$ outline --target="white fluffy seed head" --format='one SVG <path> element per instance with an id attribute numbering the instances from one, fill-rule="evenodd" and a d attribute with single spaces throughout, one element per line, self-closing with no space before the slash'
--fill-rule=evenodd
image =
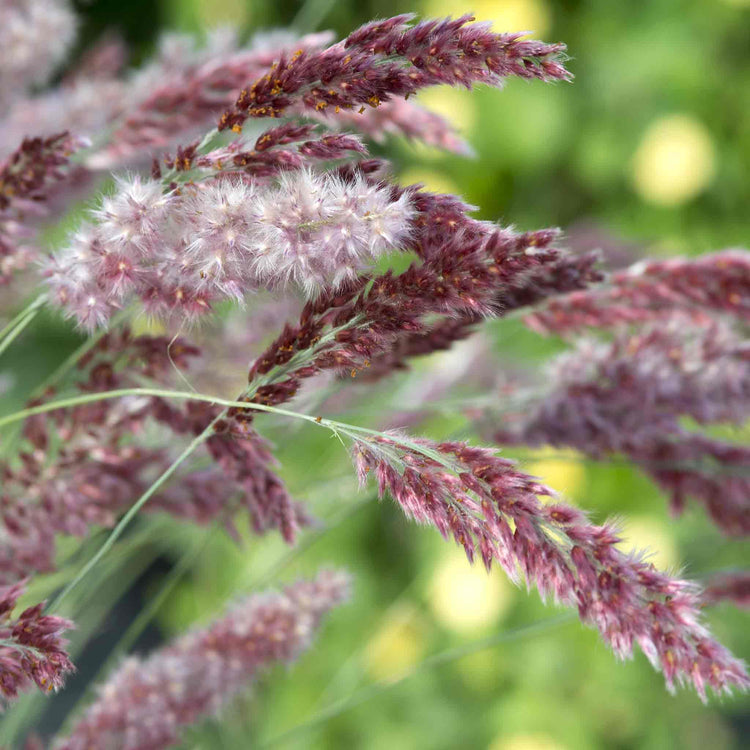
<path id="1" fill-rule="evenodd" d="M 253 251 L 254 239 L 254 228 L 251 208 L 255 192 L 252 186 L 240 180 L 223 180 L 196 187 L 195 191 L 186 198 L 181 206 L 182 258 L 183 265 L 194 273 L 204 286 L 213 286 L 224 295 L 242 299 L 243 293 L 255 287 L 248 260 Z"/>
<path id="2" fill-rule="evenodd" d="M 368 183 L 361 176 L 348 183 L 335 176 L 300 170 L 283 175 L 278 186 L 258 195 L 254 208 L 258 236 L 257 250 L 252 259 L 252 266 L 261 281 L 271 287 L 293 283 L 298 285 L 310 296 L 326 285 L 337 286 L 356 275 L 384 253 L 397 247 L 409 235 L 413 210 L 406 196 L 392 203 L 388 190 Z"/>
<path id="3" fill-rule="evenodd" d="M 173 193 L 164 193 L 161 182 L 135 175 L 116 178 L 116 189 L 113 194 L 103 199 L 101 207 L 93 213 L 98 222 L 99 233 L 105 252 L 126 250 L 135 254 L 147 255 L 159 250 L 155 246 L 162 239 L 159 235 L 163 232 L 164 222 L 170 211 L 174 198 Z"/>

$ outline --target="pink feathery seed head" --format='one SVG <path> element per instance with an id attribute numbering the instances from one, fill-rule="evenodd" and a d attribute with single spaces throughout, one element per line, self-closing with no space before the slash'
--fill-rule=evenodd
<path id="1" fill-rule="evenodd" d="M 238 176 L 222 176 L 182 187 L 179 193 L 164 190 L 160 182 L 136 177 L 118 181 L 116 190 L 92 216 L 94 223 L 84 226 L 46 265 L 45 274 L 55 302 L 88 329 L 104 324 L 113 310 L 139 297 L 150 313 L 190 322 L 210 312 L 214 303 L 225 298 L 240 301 L 263 286 L 272 289 L 292 284 L 310 297 L 327 287 L 340 288 L 372 265 L 383 253 L 403 248 L 411 234 L 414 212 L 408 190 L 393 198 L 391 190 L 357 175 L 347 181 L 335 175 L 299 169 L 281 175 L 275 183 L 256 185 Z M 301 146 L 322 157 L 352 145 L 342 135 Z"/>
<path id="2" fill-rule="evenodd" d="M 585 328 L 609 328 L 667 318 L 678 310 L 700 322 L 707 320 L 712 313 L 724 314 L 745 322 L 750 321 L 750 251 L 739 249 L 730 249 L 690 259 L 675 258 L 664 260 L 640 262 L 625 270 L 611 275 L 606 284 L 555 299 L 527 318 L 527 323 L 541 333 L 573 333 Z"/>
<path id="3" fill-rule="evenodd" d="M 95 226 L 90 224 L 83 224 L 72 236 L 66 245 L 41 263 L 42 272 L 50 291 L 50 299 L 62 309 L 67 317 L 74 317 L 81 327 L 90 330 L 105 326 L 125 295 L 116 293 L 124 288 L 124 276 L 118 268 L 110 269 L 106 261 L 106 255 Z M 127 257 L 123 262 L 130 268 L 132 261 Z"/>
<path id="4" fill-rule="evenodd" d="M 288 586 L 280 592 L 267 592 L 248 597 L 235 603 L 224 616 L 205 627 L 191 632 L 145 658 L 130 657 L 101 688 L 98 697 L 73 727 L 69 735 L 54 744 L 55 750 L 86 750 L 92 747 L 116 747 L 122 750 L 156 750 L 172 746 L 186 728 L 216 714 L 234 697 L 251 686 L 257 676 L 275 663 L 291 663 L 310 645 L 326 614 L 349 597 L 349 577 L 337 570 L 323 570 L 313 580 L 301 580 Z"/>
<path id="5" fill-rule="evenodd" d="M 73 628 L 73 623 L 59 617 L 42 615 L 43 604 L 29 607 L 14 619 L 13 612 L 17 601 L 25 589 L 25 581 L 13 585 L 0 587 L 0 696 L 5 699 L 14 699 L 21 692 L 26 690 L 33 681 L 43 691 L 57 690 L 64 684 L 65 676 L 75 670 L 65 649 L 67 642 L 62 636 L 63 631 Z"/>
<path id="6" fill-rule="evenodd" d="M 257 284 L 250 270 L 250 259 L 256 250 L 256 227 L 253 218 L 253 205 L 257 200 L 255 187 L 241 180 L 225 179 L 201 185 L 186 193 L 179 220 L 182 237 L 182 261 L 207 288 L 214 286 L 226 295 L 240 299 Z"/>
<path id="7" fill-rule="evenodd" d="M 674 314 L 661 325 L 652 324 L 637 332 L 623 331 L 608 343 L 587 339 L 579 340 L 574 351 L 560 355 L 549 364 L 545 384 L 530 398 L 525 395 L 524 408 L 516 414 L 504 414 L 502 430 L 492 424 L 493 439 L 502 444 L 569 446 L 597 459 L 612 453 L 625 454 L 670 494 L 674 512 L 681 512 L 689 496 L 704 504 L 713 520 L 728 534 L 746 534 L 750 529 L 750 480 L 743 468 L 750 459 L 750 452 L 745 446 L 728 443 L 685 428 L 682 423 L 686 416 L 703 425 L 718 423 L 742 424 L 750 415 L 750 364 L 743 339 L 720 319 L 707 326 L 693 326 L 692 318 Z"/>
<path id="8" fill-rule="evenodd" d="M 375 475 L 381 496 L 387 491 L 411 518 L 436 527 L 445 538 L 451 537 L 464 548 L 470 562 L 478 554 L 488 568 L 497 561 L 514 580 L 520 570 L 527 583 L 535 585 L 542 596 L 552 595 L 555 600 L 577 608 L 582 621 L 595 626 L 620 659 L 631 655 L 636 642 L 656 668 L 663 672 L 668 686 L 691 684 L 705 701 L 707 686 L 717 693 L 750 686 L 744 665 L 713 639 L 700 621 L 698 589 L 688 582 L 670 578 L 636 555 L 622 553 L 618 548 L 619 537 L 610 526 L 593 526 L 582 513 L 558 501 L 544 502 L 539 497 L 554 496 L 553 491 L 517 470 L 511 462 L 498 458 L 493 451 L 457 443 L 439 443 L 392 433 L 356 441 L 353 452 L 360 480 Z"/>

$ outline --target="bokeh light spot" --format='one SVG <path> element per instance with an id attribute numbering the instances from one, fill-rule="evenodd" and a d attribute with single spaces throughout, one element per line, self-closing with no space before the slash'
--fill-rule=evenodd
<path id="1" fill-rule="evenodd" d="M 677 114 L 661 118 L 652 123 L 643 136 L 634 157 L 632 178 L 636 192 L 644 201 L 662 206 L 678 206 L 690 200 L 699 194 L 709 185 L 715 174 L 715 150 L 711 136 L 705 126 L 690 116 Z"/>
<path id="2" fill-rule="evenodd" d="M 429 588 L 429 606 L 436 620 L 446 628 L 460 634 L 471 634 L 496 624 L 509 609 L 515 596 L 515 589 L 503 572 L 495 568 L 488 574 L 480 561 L 471 566 L 461 550 L 456 549 L 449 552 L 441 559 L 431 580 Z"/>
<path id="3" fill-rule="evenodd" d="M 426 0 L 423 6 L 426 15 L 437 16 L 455 16 L 465 13 L 471 13 L 480 21 L 491 21 L 496 32 L 511 32 L 526 31 L 533 32 L 536 37 L 543 37 L 551 26 L 551 14 L 548 4 L 542 0 L 475 0 L 471 2 L 464 0 Z"/>
<path id="4" fill-rule="evenodd" d="M 419 662 L 424 651 L 424 629 L 412 606 L 404 605 L 396 608 L 388 613 L 383 623 L 367 645 L 364 656 L 366 670 L 375 680 L 388 680 L 397 679 Z"/>
<path id="5" fill-rule="evenodd" d="M 400 176 L 399 180 L 402 185 L 408 185 L 418 183 L 423 184 L 427 190 L 440 193 L 449 193 L 460 194 L 460 190 L 458 186 L 450 177 L 443 173 L 434 170 L 415 168 L 407 168 Z"/>
<path id="6" fill-rule="evenodd" d="M 531 475 L 540 478 L 544 484 L 561 493 L 569 500 L 576 498 L 583 488 L 586 477 L 585 467 L 580 457 L 571 450 L 559 451 L 553 448 L 546 448 L 538 451 L 538 457 L 531 462 L 525 464 L 524 469 Z"/>
<path id="7" fill-rule="evenodd" d="M 649 554 L 647 559 L 660 570 L 673 569 L 679 565 L 679 556 L 674 537 L 667 525 L 656 519 L 646 516 L 636 516 L 623 521 L 621 534 L 623 541 L 618 545 L 623 551 L 640 550 L 646 550 Z"/>
<path id="8" fill-rule="evenodd" d="M 560 743 L 552 737 L 546 734 L 540 733 L 535 733 L 531 734 L 520 734 L 509 737 L 498 737 L 489 745 L 488 750 L 566 750 L 566 746 Z"/>

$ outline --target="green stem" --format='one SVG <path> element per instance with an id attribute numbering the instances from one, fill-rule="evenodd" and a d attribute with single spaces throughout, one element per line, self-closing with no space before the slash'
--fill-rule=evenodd
<path id="1" fill-rule="evenodd" d="M 382 431 L 370 429 L 272 406 L 245 401 L 238 401 L 197 393 L 144 387 L 140 388 L 118 389 L 105 392 L 81 395 L 58 400 L 25 409 L 0 418 L 0 427 L 37 415 L 53 411 L 102 401 L 134 396 L 143 396 L 198 401 L 230 408 L 264 412 L 306 421 L 331 430 L 335 433 L 341 432 L 356 439 L 357 434 L 376 436 L 383 436 Z M 397 436 L 388 436 L 395 442 L 445 464 L 445 459 L 437 452 L 423 446 Z"/>
<path id="2" fill-rule="evenodd" d="M 85 354 L 95 347 L 104 336 L 129 315 L 129 310 L 122 310 L 111 319 L 109 327 L 98 331 L 92 336 L 88 338 L 61 363 L 41 384 L 34 389 L 28 397 L 30 401 L 43 394 L 47 389 L 55 384 L 67 374 Z M 0 446 L 0 457 L 5 455 L 14 438 L 14 434 L 6 434 Z"/>
<path id="3" fill-rule="evenodd" d="M 198 401 L 226 407 L 265 412 L 302 419 L 315 423 L 335 425 L 340 424 L 325 419 L 319 422 L 316 417 L 275 407 L 244 401 L 229 400 L 214 396 L 191 392 L 166 389 L 148 388 L 135 388 L 119 389 L 98 393 L 84 394 L 45 403 L 34 407 L 30 407 L 0 418 L 0 427 L 20 421 L 29 417 L 54 411 L 101 401 L 133 396 L 144 396 Z M 341 427 L 353 427 L 342 423 Z M 373 430 L 374 434 L 380 434 Z"/>
<path id="4" fill-rule="evenodd" d="M 66 725 L 74 718 L 77 712 L 78 705 L 84 703 L 95 687 L 101 675 L 108 674 L 110 670 L 133 645 L 144 630 L 156 615 L 181 578 L 186 574 L 201 554 L 208 546 L 216 530 L 215 526 L 211 531 L 203 536 L 200 543 L 187 550 L 168 574 L 156 595 L 152 597 L 131 623 L 112 651 L 98 668 L 89 683 L 87 688 L 69 714 Z M 64 728 L 57 734 L 62 737 L 66 733 Z"/>
<path id="5" fill-rule="evenodd" d="M 0 343 L 0 354 L 1 356 L 12 343 L 34 319 L 37 315 L 37 311 L 32 311 L 22 318 L 16 326 Z"/>
<path id="6" fill-rule="evenodd" d="M 264 412 L 302 420 L 315 424 L 330 430 L 336 435 L 342 433 L 356 440 L 361 435 L 380 437 L 383 433 L 379 431 L 271 406 L 245 401 L 235 401 L 197 393 L 151 388 L 131 388 L 114 390 L 100 393 L 86 394 L 50 402 L 22 410 L 0 418 L 0 427 L 33 416 L 65 408 L 130 396 L 144 396 L 199 401 L 231 408 Z M 438 452 L 398 436 L 389 435 L 389 439 L 396 443 L 427 456 L 447 468 L 452 469 L 451 464 Z M 204 430 L 191 452 L 208 436 Z M 221 413 L 211 424 L 208 429 L 225 414 Z M 187 456 L 181 457 L 177 460 L 184 460 Z"/>
<path id="7" fill-rule="evenodd" d="M 41 295 L 11 320 L 0 332 L 0 357 L 13 342 L 37 316 L 41 307 L 46 300 L 45 296 Z"/>
<path id="8" fill-rule="evenodd" d="M 138 388 L 120 389 L 99 393 L 85 394 L 53 401 L 13 413 L 0 418 L 0 427 L 24 420 L 29 417 L 61 409 L 130 396 L 143 396 L 198 401 L 225 407 L 269 413 L 306 421 L 328 429 L 337 435 L 342 433 L 356 440 L 360 435 L 382 437 L 383 431 L 366 428 L 322 417 L 318 417 L 277 407 L 245 401 L 230 400 L 215 396 L 183 391 L 142 387 Z M 390 434 L 386 436 L 395 443 L 415 451 L 437 462 L 447 468 L 452 469 L 450 462 L 438 452 L 398 435 Z M 683 465 L 675 462 L 670 462 L 668 466 L 674 468 Z M 689 464 L 690 468 L 695 468 L 695 464 Z M 540 455 L 539 460 L 545 458 Z"/>
<path id="9" fill-rule="evenodd" d="M 22 310 L 12 319 L 8 323 L 0 332 L 0 340 L 1 340 L 12 331 L 25 316 L 41 307 L 46 300 L 46 295 L 40 295 Z"/>
<path id="10" fill-rule="evenodd" d="M 49 607 L 50 611 L 57 611 L 64 600 L 99 562 L 105 556 L 148 500 L 162 487 L 178 468 L 211 434 L 216 423 L 224 416 L 223 411 L 197 436 L 190 443 L 177 458 L 139 498 L 122 517 L 102 545 L 76 576 L 63 590 Z"/>
<path id="11" fill-rule="evenodd" d="M 32 393 L 30 397 L 32 399 L 42 394 L 45 390 L 53 385 L 66 375 L 75 366 L 77 362 L 96 346 L 105 335 L 106 335 L 129 316 L 130 310 L 122 310 L 110 319 L 109 327 L 100 329 L 93 335 L 89 337 L 64 360 Z"/>

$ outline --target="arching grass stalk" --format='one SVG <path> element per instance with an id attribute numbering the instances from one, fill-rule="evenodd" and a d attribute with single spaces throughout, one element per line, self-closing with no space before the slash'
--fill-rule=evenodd
<path id="1" fill-rule="evenodd" d="M 343 434 L 355 440 L 363 435 L 378 436 L 383 434 L 383 430 L 375 430 L 277 407 L 237 400 L 230 400 L 206 394 L 175 390 L 141 387 L 137 388 L 120 389 L 99 393 L 84 394 L 61 399 L 21 410 L 0 418 L 0 428 L 36 415 L 101 401 L 135 396 L 169 398 L 204 402 L 222 407 L 264 412 L 306 421 L 327 428 L 337 435 Z M 410 440 L 391 435 L 391 439 L 407 448 L 418 452 L 449 468 L 442 455 Z M 191 453 L 210 435 L 209 427 L 205 432 L 197 437 Z M 669 461 L 665 466 L 674 467 L 680 465 Z M 544 456 L 533 456 L 533 458 L 541 460 Z M 217 420 L 225 416 L 224 412 Z"/>
<path id="2" fill-rule="evenodd" d="M 34 319 L 37 315 L 40 309 L 46 301 L 46 295 L 40 295 L 16 315 L 0 332 L 0 355 L 2 355 L 6 350 Z"/>
<path id="3" fill-rule="evenodd" d="M 33 415 L 93 402 L 129 396 L 147 396 L 167 398 L 179 398 L 207 402 L 226 407 L 200 434 L 196 436 L 168 468 L 155 480 L 122 517 L 99 549 L 51 604 L 49 609 L 56 612 L 67 597 L 96 566 L 109 551 L 141 509 L 156 492 L 173 476 L 176 471 L 211 435 L 216 424 L 226 416 L 227 409 L 232 407 L 266 412 L 304 420 L 329 429 L 335 434 L 343 433 L 355 440 L 359 434 L 379 435 L 379 432 L 275 407 L 238 401 L 233 401 L 186 392 L 146 388 L 113 390 L 109 392 L 83 395 L 60 400 L 23 410 L 0 418 L 0 427 L 26 418 Z M 435 459 L 441 458 L 435 453 Z"/>
<path id="4" fill-rule="evenodd" d="M 68 729 L 76 714 L 78 706 L 84 704 L 91 695 L 101 676 L 108 674 L 117 662 L 126 654 L 159 611 L 164 603 L 185 574 L 193 567 L 196 561 L 208 547 L 217 530 L 216 525 L 203 535 L 199 542 L 186 550 L 167 575 L 156 593 L 138 613 L 129 626 L 105 660 L 99 665 L 85 692 L 81 694 L 80 698 L 69 714 L 62 732 Z"/>
<path id="5" fill-rule="evenodd" d="M 708 678 L 716 691 L 747 685 L 743 665 L 717 643 L 699 621 L 700 594 L 690 582 L 670 578 L 637 556 L 624 554 L 616 545 L 621 540 L 612 525 L 595 526 L 583 513 L 554 499 L 544 503 L 539 496 L 555 497 L 552 491 L 489 450 L 460 443 L 440 443 L 374 430 L 272 406 L 154 388 L 133 388 L 67 398 L 1 418 L 0 426 L 32 414 L 123 396 L 141 396 L 195 400 L 225 406 L 221 413 L 182 452 L 172 464 L 126 512 L 101 547 L 51 605 L 56 610 L 67 596 L 101 561 L 147 501 L 163 486 L 179 467 L 212 434 L 215 424 L 226 416 L 230 408 L 274 414 L 310 422 L 331 431 L 344 444 L 343 435 L 352 440 L 357 471 L 363 484 L 369 474 L 377 478 L 380 497 L 388 492 L 411 519 L 430 524 L 462 545 L 470 561 L 480 556 L 488 568 L 496 561 L 512 578 L 521 575 L 530 583 L 534 582 L 543 597 L 551 596 L 568 605 L 577 604 L 582 621 L 594 625 L 621 658 L 629 656 L 636 642 L 663 673 L 669 686 L 691 680 L 703 698 Z M 668 627 L 674 639 L 667 645 L 653 636 Z M 630 589 L 623 597 L 607 598 L 611 588 Z M 594 607 L 599 607 L 607 601 L 607 618 L 596 617 Z M 679 610 L 676 614 L 663 600 L 678 597 Z M 700 648 L 716 657 L 707 658 Z M 239 398 L 251 397 L 251 389 Z M 673 668 L 679 658 L 680 670 Z"/>
<path id="6" fill-rule="evenodd" d="M 25 316 L 41 307 L 46 300 L 46 295 L 42 294 L 36 298 L 12 318 L 4 328 L 0 332 L 0 340 L 3 340 L 18 324 Z"/>
<path id="7" fill-rule="evenodd" d="M 211 434 L 216 423 L 226 416 L 226 409 L 232 408 L 269 413 L 306 421 L 328 429 L 338 437 L 342 434 L 355 440 L 365 436 L 381 437 L 384 432 L 268 405 L 238 400 L 229 400 L 213 396 L 189 392 L 152 388 L 131 388 L 88 394 L 62 399 L 22 410 L 0 418 L 0 427 L 32 416 L 57 410 L 101 401 L 133 396 L 156 397 L 199 401 L 226 407 L 224 411 L 213 420 L 188 446 L 173 463 L 129 510 L 112 533 L 113 536 L 126 518 L 130 520 L 137 512 L 174 472 Z M 389 436 L 392 441 L 410 450 L 416 451 L 450 470 L 453 466 L 441 453 L 400 436 Z M 78 581 L 74 580 L 68 588 L 75 586 Z M 65 590 L 59 599 L 67 594 Z M 120 537 L 120 530 L 115 538 Z"/>
<path id="8" fill-rule="evenodd" d="M 130 310 L 123 310 L 112 318 L 110 325 L 107 329 L 100 329 L 90 336 L 65 359 L 48 377 L 29 394 L 28 399 L 33 399 L 39 397 L 49 388 L 55 385 L 75 367 L 79 360 L 95 347 L 101 339 L 127 318 L 130 313 Z M 9 445 L 11 445 L 16 433 L 3 434 L 4 439 L 0 445 L 0 458 L 5 455 Z"/>
<path id="9" fill-rule="evenodd" d="M 22 420 L 33 415 L 94 402 L 131 396 L 145 396 L 194 400 L 220 405 L 226 407 L 199 435 L 195 437 L 168 468 L 155 480 L 122 517 L 99 549 L 68 584 L 48 608 L 52 611 L 57 611 L 68 596 L 96 566 L 103 559 L 146 503 L 174 474 L 177 470 L 212 434 L 216 424 L 225 417 L 227 408 L 238 408 L 275 414 L 307 421 L 330 430 L 340 439 L 342 433 L 355 440 L 364 435 L 379 436 L 380 432 L 275 407 L 238 401 L 231 401 L 210 396 L 166 389 L 135 388 L 115 390 L 103 393 L 86 394 L 28 408 L 0 418 L 0 427 Z M 450 469 L 450 464 L 438 453 L 410 441 L 399 439 L 403 445 L 412 450 L 416 450 Z"/>
<path id="10" fill-rule="evenodd" d="M 172 464 L 163 472 L 125 513 L 99 549 L 83 567 L 73 580 L 68 584 L 52 603 L 49 608 L 52 611 L 57 611 L 64 600 L 96 566 L 109 551 L 148 500 L 167 482 L 183 462 L 189 458 L 192 454 L 211 434 L 216 423 L 226 415 L 222 412 L 189 444 Z"/>
<path id="11" fill-rule="evenodd" d="M 199 401 L 229 408 L 266 412 L 304 420 L 331 428 L 335 426 L 354 429 L 376 435 L 381 433 L 376 430 L 368 430 L 350 425 L 277 407 L 237 400 L 230 400 L 215 396 L 184 391 L 143 387 L 139 388 L 118 389 L 106 392 L 85 394 L 61 399 L 21 410 L 0 418 L 0 427 L 20 421 L 32 416 L 100 401 L 139 396 Z"/>

